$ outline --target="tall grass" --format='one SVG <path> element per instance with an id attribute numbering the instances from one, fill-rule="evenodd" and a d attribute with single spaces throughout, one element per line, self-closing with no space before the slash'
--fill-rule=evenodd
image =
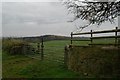
<path id="1" fill-rule="evenodd" d="M 35 58 L 31 58 L 23 55 L 9 55 L 5 53 L 4 55 L 3 53 L 3 78 L 75 78 L 80 76 L 76 73 L 72 71 L 66 70 L 68 69 L 64 68 L 64 64 L 60 62 L 57 62 L 53 61 L 57 58 L 58 59 L 59 57 L 64 55 L 64 46 L 70 43 L 70 41 L 47 41 L 45 42 L 44 43 L 44 49 L 45 49 L 44 53 L 45 55 L 50 54 L 52 55 L 45 57 L 44 56 L 44 60 L 42 61 L 39 59 L 35 59 L 38 58 L 38 55 L 39 55 L 41 54 L 37 54 L 37 56 L 35 55 L 34 57 L 37 57 Z M 32 43 L 29 45 L 33 45 L 31 46 L 35 47 L 38 45 L 36 43 Z M 49 52 L 52 51 L 52 53 Z M 30 55 L 32 56 L 34 55 Z"/>
<path id="2" fill-rule="evenodd" d="M 2 49 L 3 51 L 8 53 L 9 54 L 24 54 L 25 52 L 25 46 L 27 46 L 32 47 L 29 45 L 30 44 L 22 40 L 14 39 L 10 38 L 12 39 L 8 38 L 5 38 L 7 39 L 3 39 L 2 44 Z"/>

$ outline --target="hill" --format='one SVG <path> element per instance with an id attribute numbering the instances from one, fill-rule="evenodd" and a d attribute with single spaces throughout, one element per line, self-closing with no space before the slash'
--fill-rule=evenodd
<path id="1" fill-rule="evenodd" d="M 57 40 L 70 40 L 72 38 L 67 36 L 53 35 L 44 35 L 42 36 L 38 36 L 24 37 L 3 37 L 3 41 L 5 39 L 19 39 L 24 40 L 28 42 L 40 42 L 42 39 L 42 37 L 44 41 L 48 41 Z M 89 37 L 75 37 L 73 38 L 78 40 L 81 39 L 89 39 Z"/>
<path id="2" fill-rule="evenodd" d="M 70 40 L 72 38 L 70 37 L 65 36 L 53 35 L 42 35 L 44 36 L 40 36 L 28 37 L 23 37 L 22 39 L 26 40 L 24 41 L 33 42 L 37 42 L 41 41 L 42 37 L 44 41 L 58 40 Z M 74 39 L 89 39 L 86 37 L 74 37 Z"/>

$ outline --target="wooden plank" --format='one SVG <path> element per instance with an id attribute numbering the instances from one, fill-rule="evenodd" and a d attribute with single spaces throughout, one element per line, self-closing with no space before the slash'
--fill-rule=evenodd
<path id="1" fill-rule="evenodd" d="M 120 38 L 120 36 L 103 36 L 101 37 L 93 37 L 90 39 L 96 39 L 107 38 Z"/>
<path id="2" fill-rule="evenodd" d="M 44 50 L 43 52 L 44 48 L 43 40 L 43 36 L 42 35 L 41 42 L 41 60 L 45 59 L 44 58 Z"/>
<path id="3" fill-rule="evenodd" d="M 73 33 L 73 32 L 71 32 L 71 43 L 72 45 Z"/>
<path id="4" fill-rule="evenodd" d="M 107 33 L 116 32 L 120 32 L 120 29 L 116 29 L 118 30 L 115 29 L 114 30 L 110 30 L 100 31 L 91 32 L 79 33 L 74 33 L 71 35 L 79 35 L 90 34 L 94 34 L 103 33 Z"/>
<path id="5" fill-rule="evenodd" d="M 92 41 L 90 40 L 82 40 L 78 39 L 80 40 L 74 39 L 71 40 L 74 41 Z"/>
<path id="6" fill-rule="evenodd" d="M 91 29 L 91 39 L 90 37 L 91 41 L 91 45 L 93 41 L 92 36 L 93 38 L 93 32 L 92 34 L 93 31 Z"/>
<path id="7" fill-rule="evenodd" d="M 116 35 L 115 40 L 115 44 L 117 44 L 117 32 L 116 30 L 115 32 L 115 37 Z M 118 27 L 116 27 L 116 29 L 117 31 Z"/>

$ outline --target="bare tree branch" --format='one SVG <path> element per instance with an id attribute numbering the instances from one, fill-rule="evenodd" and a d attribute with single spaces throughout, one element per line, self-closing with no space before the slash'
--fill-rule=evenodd
<path id="1" fill-rule="evenodd" d="M 72 0 L 74 1 L 70 0 L 68 0 L 64 2 L 68 9 L 70 13 L 73 13 L 75 17 L 74 17 L 73 21 L 75 21 L 75 20 L 80 18 L 84 20 L 88 20 L 90 24 L 88 25 L 93 24 L 97 24 L 99 25 L 104 22 L 109 21 L 112 23 L 114 23 L 114 19 L 118 16 L 118 11 L 120 8 L 120 1 L 112 0 L 113 1 L 107 0 L 105 0 L 109 2 L 106 2 L 102 1 L 104 2 L 97 2 L 100 0 L 94 0 L 94 2 L 90 2 L 89 0 L 84 0 L 86 1 L 82 2 L 78 0 Z M 81 27 L 84 28 L 85 28 L 85 26 Z"/>

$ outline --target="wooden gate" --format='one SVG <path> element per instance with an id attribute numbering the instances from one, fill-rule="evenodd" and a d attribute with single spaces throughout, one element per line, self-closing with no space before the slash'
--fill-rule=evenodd
<path id="1" fill-rule="evenodd" d="M 64 46 L 63 44 L 62 46 L 58 44 L 62 44 L 62 41 L 58 40 L 53 41 L 55 40 L 53 40 L 51 41 L 45 41 L 44 44 L 44 54 L 42 55 L 44 55 L 43 59 L 47 61 L 54 62 L 56 62 L 62 64 L 64 63 Z"/>
<path id="2" fill-rule="evenodd" d="M 27 56 L 35 59 L 42 60 L 44 59 L 44 42 L 43 44 L 44 40 L 43 42 L 43 36 L 40 41 L 41 42 L 35 43 L 28 45 L 25 46 L 23 51 L 26 51 L 24 53 L 28 52 L 26 53 L 28 54 L 24 54 Z M 30 47 L 31 46 L 33 47 Z"/>

